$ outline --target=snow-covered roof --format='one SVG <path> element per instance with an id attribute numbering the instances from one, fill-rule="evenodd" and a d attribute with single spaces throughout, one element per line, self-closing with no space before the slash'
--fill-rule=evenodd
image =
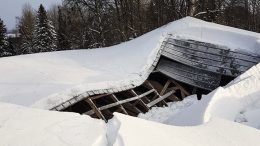
<path id="1" fill-rule="evenodd" d="M 2 58 L 0 60 L 0 101 L 46 109 L 50 109 L 68 101 L 72 102 L 93 94 L 108 93 L 124 90 L 138 86 L 144 82 L 150 73 L 153 66 L 152 65 L 158 56 L 162 41 L 170 34 L 174 37 L 179 38 L 187 38 L 210 43 L 226 46 L 234 50 L 238 49 L 242 51 L 260 54 L 260 35 L 256 33 L 202 21 L 191 17 L 188 17 L 175 21 L 135 39 L 115 46 L 88 50 L 78 50 L 43 53 Z"/>

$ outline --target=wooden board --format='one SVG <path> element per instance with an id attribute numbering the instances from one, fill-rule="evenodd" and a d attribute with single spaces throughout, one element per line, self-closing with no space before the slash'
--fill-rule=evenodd
<path id="1" fill-rule="evenodd" d="M 205 44 L 182 40 L 177 40 L 169 38 L 165 44 L 163 50 L 162 55 L 166 57 L 181 63 L 201 69 L 213 72 L 220 74 L 231 76 L 237 76 L 244 72 L 254 65 L 260 61 L 260 57 L 244 53 L 236 52 L 232 51 L 222 48 L 215 48 L 218 46 L 207 44 L 207 47 Z"/>
<path id="2" fill-rule="evenodd" d="M 162 58 L 159 63 L 157 67 L 157 70 L 165 75 L 169 76 L 171 78 L 197 87 L 208 90 L 212 90 L 218 87 L 219 85 L 220 79 L 220 75 L 210 72 L 195 68 L 176 62 L 167 60 Z"/>

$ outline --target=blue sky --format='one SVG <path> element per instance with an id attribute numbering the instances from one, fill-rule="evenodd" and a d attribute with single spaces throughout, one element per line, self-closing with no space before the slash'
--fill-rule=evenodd
<path id="1" fill-rule="evenodd" d="M 37 9 L 40 4 L 43 4 L 47 10 L 52 4 L 61 4 L 61 1 L 63 0 L 0 0 L 0 17 L 4 22 L 8 29 L 9 30 L 14 28 L 15 26 L 16 21 L 15 18 L 16 16 L 20 16 L 21 14 L 22 8 L 25 3 L 29 3 L 35 9 Z"/>

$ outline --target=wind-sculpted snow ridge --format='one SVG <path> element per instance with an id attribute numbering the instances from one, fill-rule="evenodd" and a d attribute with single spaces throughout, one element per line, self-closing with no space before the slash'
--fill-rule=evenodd
<path id="1" fill-rule="evenodd" d="M 176 21 L 175 21 L 128 42 L 123 43 L 112 47 L 87 50 L 82 50 L 64 51 L 48 53 L 43 53 L 3 58 L 0 59 L 0 101 L 27 106 L 45 109 L 54 109 L 58 110 L 76 102 L 85 97 L 90 96 L 95 94 L 112 93 L 133 88 L 140 85 L 147 79 L 160 55 L 160 50 L 163 40 L 170 35 L 174 38 L 194 39 L 200 41 L 211 43 L 218 45 L 225 46 L 233 50 L 238 49 L 250 53 L 260 54 L 260 35 L 256 33 L 202 21 L 191 17 L 187 17 Z"/>
<path id="2" fill-rule="evenodd" d="M 254 66 L 246 72 L 238 77 L 233 81 L 224 87 L 220 87 L 214 91 L 207 95 L 203 96 L 201 101 L 196 101 L 196 97 L 188 97 L 183 101 L 176 103 L 169 104 L 169 107 L 155 108 L 145 114 L 140 114 L 139 117 L 150 120 L 172 125 L 185 126 L 193 126 L 198 125 L 209 122 L 213 118 L 219 118 L 227 120 L 244 124 L 255 128 L 260 129 L 260 63 L 259 65 Z M 159 114 L 163 112 L 161 111 L 165 111 L 164 114 Z M 170 110 L 175 109 L 177 110 Z"/>

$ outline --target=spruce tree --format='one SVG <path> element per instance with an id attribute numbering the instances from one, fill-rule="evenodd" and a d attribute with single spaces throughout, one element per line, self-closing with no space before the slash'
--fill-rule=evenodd
<path id="1" fill-rule="evenodd" d="M 21 46 L 19 47 L 18 54 L 28 54 L 33 53 L 33 34 L 35 23 L 35 13 L 34 15 L 33 8 L 28 4 L 27 4 L 23 6 L 22 15 L 19 20 L 18 28 L 20 35 Z"/>
<path id="2" fill-rule="evenodd" d="M 44 52 L 55 51 L 57 48 L 57 39 L 56 32 L 53 26 L 51 21 L 47 19 L 47 13 L 45 9 L 42 4 L 41 4 L 37 13 L 36 22 L 34 33 L 34 52 Z"/>
<path id="3" fill-rule="evenodd" d="M 7 30 L 4 24 L 2 19 L 0 17 L 0 56 L 8 56 L 12 54 L 8 51 L 8 44 L 9 44 L 7 40 L 6 32 Z"/>

